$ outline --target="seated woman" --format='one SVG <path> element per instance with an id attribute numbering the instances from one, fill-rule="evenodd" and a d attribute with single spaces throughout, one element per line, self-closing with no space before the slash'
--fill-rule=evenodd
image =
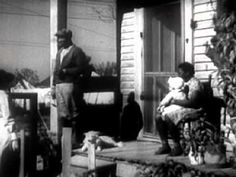
<path id="1" fill-rule="evenodd" d="M 182 107 L 181 109 L 176 110 L 176 111 L 165 114 L 165 118 L 163 118 L 161 114 L 157 114 L 156 119 L 156 127 L 160 137 L 162 143 L 162 147 L 158 149 L 155 153 L 156 155 L 161 154 L 168 154 L 171 156 L 177 156 L 182 154 L 183 153 L 182 149 L 180 145 L 180 138 L 179 131 L 177 126 L 180 120 L 187 114 L 201 107 L 201 96 L 203 92 L 203 86 L 200 81 L 196 78 L 194 76 L 195 71 L 194 70 L 194 66 L 187 62 L 185 62 L 178 65 L 178 73 L 179 75 L 184 81 L 185 86 L 188 88 L 187 99 L 171 99 L 170 104 L 178 105 Z M 172 150 L 170 147 L 168 141 L 168 134 L 169 132 L 174 142 L 174 146 Z"/>
<path id="2" fill-rule="evenodd" d="M 7 91 L 11 84 L 14 80 L 14 75 L 3 70 L 0 70 L 0 133 L 0 176 L 9 177 L 14 177 L 17 175 L 19 167 L 19 154 L 18 149 L 19 147 L 16 134 L 14 131 L 14 119 L 11 118 L 9 107 L 8 97 L 8 93 Z"/>

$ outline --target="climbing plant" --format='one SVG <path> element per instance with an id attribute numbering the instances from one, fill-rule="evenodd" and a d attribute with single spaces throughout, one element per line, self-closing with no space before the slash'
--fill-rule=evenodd
<path id="1" fill-rule="evenodd" d="M 219 9 L 217 15 L 215 15 L 213 19 L 214 25 L 214 29 L 217 34 L 211 38 L 211 44 L 206 44 L 206 55 L 211 59 L 214 64 L 218 69 L 218 75 L 220 78 L 219 85 L 222 87 L 225 101 L 227 105 L 227 111 L 231 119 L 232 128 L 236 130 L 236 121 L 232 121 L 236 118 L 236 2 L 233 0 L 222 0 L 219 4 Z"/>

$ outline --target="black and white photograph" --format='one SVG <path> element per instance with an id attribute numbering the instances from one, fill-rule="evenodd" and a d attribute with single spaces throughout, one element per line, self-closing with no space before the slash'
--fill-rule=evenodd
<path id="1" fill-rule="evenodd" d="M 236 177 L 236 0 L 230 0 L 0 0 L 0 169 L 0 177 Z"/>

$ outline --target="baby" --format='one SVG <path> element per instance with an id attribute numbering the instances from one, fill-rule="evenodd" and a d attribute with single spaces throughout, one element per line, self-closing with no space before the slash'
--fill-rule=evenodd
<path id="1" fill-rule="evenodd" d="M 169 113 L 175 112 L 176 111 L 182 108 L 181 106 L 177 105 L 174 104 L 170 105 L 171 100 L 173 99 L 184 100 L 186 99 L 186 95 L 184 89 L 184 82 L 182 78 L 178 77 L 171 77 L 168 79 L 169 89 L 170 90 L 169 92 L 162 100 L 160 103 L 158 109 L 157 107 L 157 111 L 161 113 L 163 116 L 164 117 Z"/>

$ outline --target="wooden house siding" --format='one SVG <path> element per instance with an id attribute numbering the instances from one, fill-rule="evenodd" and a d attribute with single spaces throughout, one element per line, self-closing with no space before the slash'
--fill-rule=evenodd
<path id="1" fill-rule="evenodd" d="M 136 29 L 135 22 L 135 15 L 134 11 L 129 13 L 125 13 L 123 16 L 121 27 L 121 62 L 120 67 L 121 65 L 120 78 L 120 86 L 121 92 L 123 95 L 123 101 L 126 102 L 127 97 L 130 91 L 135 91 L 135 72 L 136 74 L 135 65 L 135 27 Z"/>
<path id="2" fill-rule="evenodd" d="M 185 43 L 185 51 L 192 54 L 190 55 L 185 55 L 185 60 L 194 63 L 196 74 L 195 72 L 196 77 L 203 81 L 207 81 L 211 73 L 216 70 L 216 68 L 211 61 L 205 54 L 205 45 L 208 41 L 209 44 L 211 39 L 215 34 L 213 21 L 213 17 L 216 12 L 217 4 L 216 0 L 191 0 L 191 6 L 187 6 L 186 8 L 192 8 L 191 12 L 193 21 L 196 22 L 196 27 L 192 31 L 189 22 L 185 28 L 185 38 L 188 38 L 192 47 L 189 49 Z M 136 46 L 137 21 L 135 11 L 134 12 L 124 13 L 121 26 L 121 44 L 120 73 L 120 88 L 123 95 L 123 100 L 125 103 L 128 93 L 132 91 L 136 91 L 137 83 L 137 75 L 138 69 L 137 65 Z M 186 35 L 188 30 L 192 35 Z M 184 17 L 186 18 L 187 13 Z"/>
<path id="3" fill-rule="evenodd" d="M 213 17 L 216 12 L 217 3 L 216 0 L 194 0 L 193 3 L 193 20 L 196 24 L 196 28 L 193 31 L 193 61 L 195 68 L 196 74 L 195 74 L 199 79 L 203 81 L 207 81 L 211 73 L 216 70 L 216 68 L 211 61 L 205 54 L 205 47 L 204 45 L 208 42 L 209 44 L 211 39 L 215 34 L 213 21 Z"/>

